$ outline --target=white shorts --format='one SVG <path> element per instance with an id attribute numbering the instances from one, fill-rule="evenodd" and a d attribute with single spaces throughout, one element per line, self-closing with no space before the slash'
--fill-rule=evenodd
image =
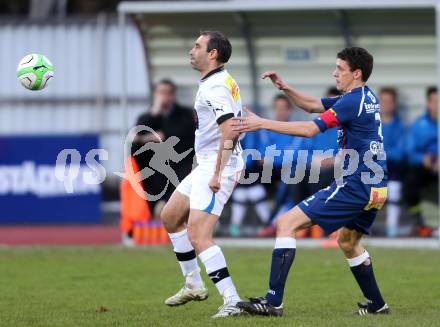
<path id="1" fill-rule="evenodd" d="M 198 160 L 199 164 L 178 186 L 176 190 L 190 199 L 190 209 L 196 209 L 219 216 L 220 215 L 234 188 L 240 177 L 241 171 L 243 166 L 241 157 L 237 159 L 238 163 L 231 166 L 226 166 L 222 172 L 220 190 L 215 194 L 209 187 L 209 183 L 213 175 L 215 167 L 215 162 L 211 161 L 202 161 Z"/>

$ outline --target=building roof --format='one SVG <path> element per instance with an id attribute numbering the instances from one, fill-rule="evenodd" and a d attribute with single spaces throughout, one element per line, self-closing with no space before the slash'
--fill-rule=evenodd
<path id="1" fill-rule="evenodd" d="M 293 1 L 283 0 L 270 1 L 262 0 L 251 0 L 247 1 L 237 0 L 231 0 L 227 1 L 127 1 L 121 2 L 118 6 L 118 12 L 127 14 L 146 13 L 184 13 L 207 12 L 231 12 L 242 11 L 247 12 L 270 11 L 293 10 L 315 10 L 338 9 L 365 9 L 410 8 L 433 8 L 440 3 L 438 0 L 371 0 L 367 1 L 363 0 L 297 0 Z"/>

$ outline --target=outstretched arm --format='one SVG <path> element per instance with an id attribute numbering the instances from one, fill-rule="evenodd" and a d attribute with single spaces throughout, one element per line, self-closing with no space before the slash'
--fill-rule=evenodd
<path id="1" fill-rule="evenodd" d="M 312 121 L 296 122 L 284 122 L 271 120 L 262 118 L 250 111 L 246 108 L 244 108 L 245 112 L 247 113 L 247 117 L 238 117 L 232 118 L 232 123 L 233 130 L 241 133 L 246 132 L 254 131 L 262 129 L 272 130 L 273 131 L 284 134 L 311 138 L 312 137 L 320 132 L 318 125 Z"/>
<path id="2" fill-rule="evenodd" d="M 273 71 L 268 71 L 270 72 L 266 72 L 262 75 L 262 79 L 270 78 L 274 86 L 285 93 L 294 104 L 302 109 L 307 112 L 312 113 L 320 113 L 324 112 L 324 109 L 320 99 L 307 95 L 297 90 L 285 83 L 277 73 Z"/>

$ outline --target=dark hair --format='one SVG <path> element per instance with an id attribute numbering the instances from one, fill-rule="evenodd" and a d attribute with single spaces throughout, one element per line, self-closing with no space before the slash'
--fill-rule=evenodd
<path id="1" fill-rule="evenodd" d="M 431 86 L 427 88 L 426 95 L 427 99 L 430 99 L 428 98 L 432 95 L 430 94 L 437 93 L 437 87 L 435 86 Z"/>
<path id="2" fill-rule="evenodd" d="M 209 38 L 207 46 L 207 52 L 209 52 L 216 48 L 218 54 L 217 61 L 223 63 L 227 63 L 231 57 L 232 51 L 232 47 L 230 42 L 222 32 L 216 31 L 203 31 L 199 34 L 202 36 L 208 36 Z"/>
<path id="3" fill-rule="evenodd" d="M 272 102 L 275 103 L 277 101 L 282 100 L 284 101 L 288 104 L 289 108 L 293 108 L 292 102 L 290 100 L 285 94 L 278 94 L 276 95 L 275 95 Z"/>
<path id="4" fill-rule="evenodd" d="M 329 87 L 326 92 L 326 95 L 329 96 L 338 96 L 342 94 L 336 87 Z"/>
<path id="5" fill-rule="evenodd" d="M 156 90 L 159 85 L 166 85 L 170 86 L 173 90 L 173 93 L 176 93 L 176 89 L 177 89 L 176 85 L 172 80 L 168 79 L 162 79 L 155 85 L 154 90 Z"/>
<path id="6" fill-rule="evenodd" d="M 362 71 L 362 81 L 365 82 L 367 81 L 371 74 L 373 69 L 373 57 L 366 49 L 358 47 L 350 47 L 344 49 L 337 54 L 337 58 L 346 61 L 349 65 L 352 71 L 359 69 Z"/>
<path id="7" fill-rule="evenodd" d="M 397 90 L 393 87 L 384 87 L 382 88 L 381 88 L 379 93 L 381 94 L 386 93 L 390 94 L 393 98 L 395 102 L 397 99 Z"/>

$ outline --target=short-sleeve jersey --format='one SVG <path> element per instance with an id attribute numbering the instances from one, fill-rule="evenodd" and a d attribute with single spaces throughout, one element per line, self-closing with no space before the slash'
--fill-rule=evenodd
<path id="1" fill-rule="evenodd" d="M 219 152 L 220 135 L 219 125 L 231 117 L 241 116 L 242 106 L 239 87 L 230 74 L 223 68 L 219 68 L 207 74 L 199 83 L 199 88 L 196 96 L 195 103 L 196 118 L 197 120 L 195 136 L 195 150 L 196 154 L 206 152 Z M 241 156 L 242 149 L 238 141 L 232 154 Z"/>
<path id="2" fill-rule="evenodd" d="M 380 113 L 380 105 L 376 95 L 366 86 L 362 86 L 354 89 L 341 96 L 320 99 L 326 111 L 314 120 L 322 132 L 329 128 L 338 127 L 338 146 L 340 150 L 354 149 L 359 155 L 359 164 L 353 174 L 361 172 L 372 172 L 377 165 L 383 170 L 385 179 L 387 176 L 387 172 L 382 132 Z M 344 169 L 348 169 L 349 155 L 345 155 L 346 151 L 344 153 Z"/>

